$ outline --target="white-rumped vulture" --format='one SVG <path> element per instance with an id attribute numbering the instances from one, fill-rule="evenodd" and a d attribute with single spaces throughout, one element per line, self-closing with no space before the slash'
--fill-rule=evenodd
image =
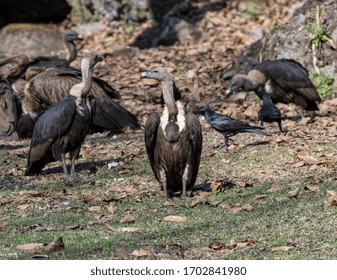
<path id="1" fill-rule="evenodd" d="M 229 137 L 238 133 L 244 133 L 244 132 L 260 134 L 269 136 L 270 134 L 261 130 L 265 128 L 256 126 L 252 126 L 247 123 L 231 118 L 231 117 L 214 112 L 207 104 L 206 106 L 202 106 L 194 110 L 193 109 L 193 113 L 198 114 L 204 116 L 208 123 L 217 131 L 221 133 L 224 137 L 224 143 L 218 148 L 222 148 L 224 146 L 228 146 L 228 141 Z"/>
<path id="2" fill-rule="evenodd" d="M 277 122 L 280 130 L 282 133 L 282 128 L 281 121 L 282 119 L 280 110 L 274 105 L 269 94 L 264 94 L 263 97 L 263 103 L 261 108 L 259 112 L 258 113 L 258 118 L 261 122 L 261 126 L 263 126 L 264 122 L 272 123 L 273 122 Z"/>
<path id="3" fill-rule="evenodd" d="M 234 92 L 241 89 L 245 91 L 254 91 L 261 100 L 264 94 L 269 94 L 273 103 L 293 103 L 300 106 L 306 110 L 318 110 L 317 102 L 322 101 L 316 89 L 309 77 L 308 71 L 299 63 L 293 60 L 287 59 L 279 59 L 277 60 L 267 60 L 253 66 L 252 70 L 249 71 L 248 75 L 235 75 L 232 81 L 231 86 L 227 89 L 226 94 L 228 96 Z"/>
<path id="4" fill-rule="evenodd" d="M 202 135 L 200 123 L 195 115 L 190 112 L 186 114 L 184 106 L 180 101 L 175 101 L 174 97 L 173 80 L 172 75 L 164 68 L 159 67 L 151 71 L 141 73 L 141 78 L 147 78 L 160 81 L 163 89 L 163 97 L 165 105 L 161 116 L 155 112 L 150 114 L 144 128 L 146 149 L 151 166 L 155 176 L 163 190 L 165 200 L 175 192 L 181 191 L 181 197 L 186 197 L 186 191 L 192 189 L 195 183 L 199 168 L 202 145 Z"/>
<path id="5" fill-rule="evenodd" d="M 81 81 L 81 72 L 72 68 L 64 68 L 48 68 L 31 78 L 24 87 L 24 91 L 19 93 L 21 100 L 23 113 L 28 114 L 34 119 L 47 107 L 61 100 L 68 95 L 70 90 L 73 86 Z M 96 102 L 96 112 L 94 121 L 94 125 L 100 130 L 106 129 L 115 132 L 121 132 L 128 127 L 134 130 L 141 129 L 138 121 L 134 115 L 119 104 L 117 100 L 120 96 L 118 92 L 105 81 L 94 77 L 91 89 L 89 95 L 95 96 Z"/>
<path id="6" fill-rule="evenodd" d="M 35 124 L 32 137 L 31 142 L 28 160 L 28 166 L 24 175 L 32 175 L 39 174 L 47 163 L 56 160 L 61 160 L 64 173 L 66 176 L 68 172 L 65 159 L 65 154 L 70 153 L 71 165 L 70 175 L 75 176 L 75 160 L 79 155 L 81 146 L 83 143 L 92 123 L 94 115 L 95 99 L 87 95 L 92 85 L 92 74 L 94 65 L 98 62 L 103 60 L 101 56 L 93 55 L 82 59 L 81 63 L 82 77 L 82 82 L 73 86 L 70 91 L 70 94 L 61 101 L 54 104 L 45 110 L 38 118 Z"/>

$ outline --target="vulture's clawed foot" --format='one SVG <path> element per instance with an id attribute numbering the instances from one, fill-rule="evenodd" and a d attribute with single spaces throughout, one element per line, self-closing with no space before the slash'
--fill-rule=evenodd
<path id="1" fill-rule="evenodd" d="M 65 183 L 66 183 L 71 185 L 77 183 L 81 181 L 81 177 L 76 173 L 72 173 L 69 175 L 70 174 L 66 174 L 64 175 L 64 179 Z"/>

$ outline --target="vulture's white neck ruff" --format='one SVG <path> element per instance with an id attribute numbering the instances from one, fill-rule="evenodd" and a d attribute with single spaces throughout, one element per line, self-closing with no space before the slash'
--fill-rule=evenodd
<path id="1" fill-rule="evenodd" d="M 185 119 L 185 110 L 184 106 L 180 101 L 176 101 L 177 109 L 178 109 L 177 120 L 176 124 L 178 125 L 179 129 L 179 133 L 180 133 L 184 130 L 186 126 Z M 169 114 L 167 106 L 165 106 L 161 117 L 160 119 L 160 123 L 161 129 L 163 130 L 165 137 L 165 129 L 168 123 L 169 118 Z"/>

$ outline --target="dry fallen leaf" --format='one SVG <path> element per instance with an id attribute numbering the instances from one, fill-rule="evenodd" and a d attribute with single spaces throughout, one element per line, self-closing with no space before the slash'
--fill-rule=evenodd
<path id="1" fill-rule="evenodd" d="M 285 246 L 281 246 L 273 248 L 272 247 L 272 251 L 288 251 L 293 249 L 296 247 L 293 245 L 283 245 Z"/>
<path id="2" fill-rule="evenodd" d="M 197 198 L 198 199 L 194 200 L 190 206 L 192 208 L 193 208 L 203 203 L 202 202 L 201 200 Z"/>
<path id="3" fill-rule="evenodd" d="M 296 156 L 305 163 L 311 165 L 316 165 L 322 163 L 319 159 L 311 155 L 305 154 L 297 154 Z"/>
<path id="4" fill-rule="evenodd" d="M 327 190 L 327 194 L 330 195 L 325 201 L 324 199 L 324 204 L 328 206 L 337 206 L 337 192 L 334 190 Z"/>
<path id="5" fill-rule="evenodd" d="M 299 187 L 293 190 L 288 192 L 288 197 L 290 198 L 295 197 L 295 198 L 299 195 L 300 191 L 300 188 Z"/>
<path id="6" fill-rule="evenodd" d="M 241 207 L 234 207 L 230 209 L 233 214 L 234 212 L 234 214 L 239 212 L 243 210 L 243 208 Z"/>
<path id="7" fill-rule="evenodd" d="M 82 202 L 87 203 L 96 203 L 101 201 L 101 198 L 97 197 L 99 196 L 93 195 L 85 195 L 87 196 L 83 196 L 81 199 Z"/>
<path id="8" fill-rule="evenodd" d="M 268 196 L 264 194 L 257 194 L 259 195 L 255 195 L 253 198 L 254 200 L 266 198 Z"/>
<path id="9" fill-rule="evenodd" d="M 120 222 L 123 223 L 133 223 L 137 220 L 136 219 L 133 215 L 127 215 L 121 219 Z"/>
<path id="10" fill-rule="evenodd" d="M 171 215 L 163 217 L 164 222 L 165 221 L 174 222 L 183 222 L 187 221 L 187 217 L 183 216 L 180 216 Z"/>
<path id="11" fill-rule="evenodd" d="M 132 251 L 131 255 L 137 257 L 145 257 L 150 256 L 153 254 L 150 251 L 141 249 L 140 250 L 136 250 Z"/>
<path id="12" fill-rule="evenodd" d="M 250 204 L 246 204 L 242 206 L 242 209 L 247 211 L 250 212 L 253 210 L 253 206 Z"/>
<path id="13" fill-rule="evenodd" d="M 93 207 L 89 207 L 88 210 L 90 212 L 98 212 L 102 209 L 101 208 L 100 206 L 91 206 Z"/>
<path id="14" fill-rule="evenodd" d="M 120 228 L 112 229 L 115 230 L 117 232 L 134 232 L 139 231 L 142 229 L 135 227 L 124 227 Z"/>
<path id="15" fill-rule="evenodd" d="M 178 206 L 171 201 L 168 201 L 168 200 L 164 202 L 163 206 L 171 206 L 176 207 Z"/>
<path id="16" fill-rule="evenodd" d="M 45 246 L 45 243 L 29 243 L 25 244 L 16 246 L 16 248 L 17 250 L 30 251 L 39 249 Z"/>
<path id="17" fill-rule="evenodd" d="M 25 210 L 31 206 L 28 204 L 24 204 L 22 205 L 18 205 L 17 208 L 21 210 Z"/>

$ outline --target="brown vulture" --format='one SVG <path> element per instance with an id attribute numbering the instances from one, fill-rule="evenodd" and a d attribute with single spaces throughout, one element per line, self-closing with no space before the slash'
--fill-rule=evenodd
<path id="1" fill-rule="evenodd" d="M 28 114 L 34 119 L 48 106 L 61 100 L 69 94 L 69 90 L 82 79 L 81 72 L 75 69 L 59 67 L 60 68 L 48 68 L 31 78 L 24 87 L 24 91 L 19 93 L 21 100 L 23 113 Z M 140 126 L 135 116 L 130 112 L 120 105 L 118 101 L 114 100 L 120 98 L 120 94 L 105 81 L 94 77 L 91 89 L 89 95 L 95 96 L 96 102 L 96 112 L 94 121 L 94 125 L 100 130 L 106 129 L 115 132 L 122 132 L 124 128 L 128 127 L 134 130 L 140 129 Z"/>
<path id="2" fill-rule="evenodd" d="M 269 94 L 264 94 L 263 97 L 263 103 L 261 108 L 259 112 L 258 113 L 258 118 L 261 122 L 262 127 L 264 122 L 272 123 L 273 122 L 277 122 L 280 130 L 282 133 L 282 128 L 281 121 L 282 119 L 280 110 L 274 105 Z"/>
<path id="3" fill-rule="evenodd" d="M 293 103 L 300 106 L 306 110 L 318 110 L 317 102 L 322 101 L 316 89 L 309 77 L 308 71 L 299 63 L 290 59 L 279 59 L 277 60 L 267 60 L 253 66 L 252 70 L 249 71 L 248 75 L 235 75 L 229 88 L 227 89 L 226 94 L 228 96 L 234 92 L 241 89 L 247 91 L 255 91 L 259 98 L 262 99 L 264 94 L 269 94 L 273 103 Z"/>
<path id="4" fill-rule="evenodd" d="M 195 183 L 199 168 L 202 145 L 202 133 L 200 124 L 196 116 L 192 113 L 186 113 L 184 106 L 180 101 L 175 101 L 174 96 L 174 82 L 171 74 L 164 68 L 158 67 L 151 71 L 141 73 L 141 79 L 147 78 L 160 81 L 163 89 L 163 98 L 165 105 L 161 116 L 155 112 L 150 114 L 144 128 L 146 149 L 150 163 L 155 176 L 163 190 L 165 199 L 172 195 L 173 192 L 181 191 L 181 197 L 186 197 L 186 190 L 192 189 Z"/>
<path id="5" fill-rule="evenodd" d="M 81 64 L 82 78 L 82 82 L 73 86 L 70 90 L 70 93 L 62 100 L 48 107 L 38 118 L 35 124 L 32 137 L 31 142 L 28 160 L 28 166 L 24 175 L 32 175 L 39 174 L 47 163 L 56 160 L 61 160 L 63 169 L 65 175 L 69 175 L 65 160 L 65 154 L 70 153 L 71 164 L 70 175 L 75 176 L 75 161 L 79 155 L 81 147 L 89 130 L 93 120 L 94 115 L 95 99 L 89 96 L 90 89 L 92 85 L 92 80 L 93 68 L 96 63 L 103 60 L 101 56 L 93 55 L 82 59 Z"/>
<path id="6" fill-rule="evenodd" d="M 206 106 L 202 106 L 194 110 L 193 109 L 193 113 L 198 114 L 204 116 L 208 123 L 217 131 L 221 133 L 224 137 L 224 143 L 218 148 L 221 148 L 228 145 L 228 141 L 229 137 L 238 133 L 244 133 L 244 132 L 260 134 L 265 135 L 270 135 L 270 134 L 261 130 L 265 128 L 256 126 L 252 126 L 247 123 L 231 118 L 231 117 L 214 112 L 207 104 Z"/>

